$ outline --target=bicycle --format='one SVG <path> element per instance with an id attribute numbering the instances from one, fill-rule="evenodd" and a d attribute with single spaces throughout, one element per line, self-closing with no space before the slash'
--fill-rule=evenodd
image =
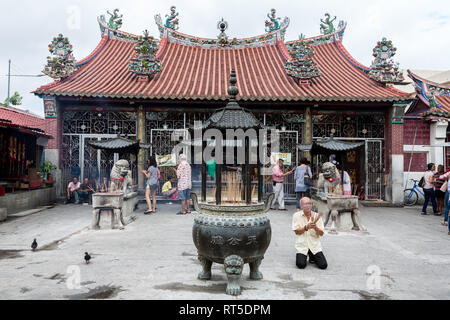
<path id="1" fill-rule="evenodd" d="M 406 189 L 404 191 L 404 205 L 407 206 L 413 206 L 417 204 L 419 198 L 418 193 L 420 193 L 424 197 L 424 193 L 419 189 L 421 188 L 417 185 L 418 181 L 418 180 L 411 179 L 409 180 L 414 182 L 414 184 L 412 188 Z"/>

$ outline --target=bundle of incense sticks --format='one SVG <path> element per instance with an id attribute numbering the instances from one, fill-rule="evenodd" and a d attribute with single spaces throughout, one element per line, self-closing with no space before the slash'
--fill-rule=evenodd
<path id="1" fill-rule="evenodd" d="M 324 214 L 320 213 L 319 214 L 313 222 L 313 224 L 316 224 L 318 221 L 323 215 Z"/>

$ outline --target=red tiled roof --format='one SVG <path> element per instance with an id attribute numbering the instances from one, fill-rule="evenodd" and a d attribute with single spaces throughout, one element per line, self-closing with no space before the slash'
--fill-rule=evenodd
<path id="1" fill-rule="evenodd" d="M 13 124 L 25 127 L 36 129 L 41 129 L 45 128 L 45 120 L 44 118 L 26 111 L 13 107 L 6 107 L 0 106 L 0 120 L 6 120 L 11 121 Z"/>
<path id="2" fill-rule="evenodd" d="M 422 112 L 419 114 L 425 116 L 430 115 L 434 115 L 441 116 L 450 117 L 450 86 L 448 85 L 441 84 L 422 78 L 408 70 L 408 74 L 413 80 L 416 84 L 417 97 L 426 105 L 429 109 Z M 429 101 L 427 95 L 430 91 L 429 86 L 431 86 L 441 90 L 441 93 L 439 90 L 435 90 L 435 98 L 437 103 L 439 107 L 431 109 Z"/>
<path id="3" fill-rule="evenodd" d="M 6 107 L 0 106 L 0 122 L 2 126 L 27 129 L 27 132 L 44 136 L 51 137 L 45 133 L 45 119 L 39 116 L 23 110 L 17 108 L 11 107 Z"/>
<path id="4" fill-rule="evenodd" d="M 313 59 L 318 65 L 321 71 L 321 76 L 315 79 L 308 85 L 299 85 L 285 72 L 284 65 L 289 55 L 284 44 L 280 41 L 275 45 L 268 45 L 238 49 L 205 49 L 161 40 L 158 54 L 162 64 L 162 71 L 156 74 L 154 78 L 147 82 L 138 81 L 136 76 L 128 70 L 129 61 L 134 52 L 134 43 L 115 39 L 108 39 L 102 50 L 65 80 L 40 87 L 35 93 L 41 95 L 88 97 L 133 98 L 175 100 L 227 100 L 228 77 L 231 69 L 235 68 L 237 74 L 239 91 L 238 100 L 251 101 L 395 101 L 408 99 L 408 95 L 392 87 L 387 87 L 373 80 L 342 52 L 343 47 L 339 40 L 314 46 L 315 54 Z"/>

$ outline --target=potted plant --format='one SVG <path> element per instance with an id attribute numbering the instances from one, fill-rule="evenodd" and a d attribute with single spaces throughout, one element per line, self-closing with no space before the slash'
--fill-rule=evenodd
<path id="1" fill-rule="evenodd" d="M 51 171 L 56 170 L 57 168 L 52 162 L 48 161 L 44 161 L 41 165 L 41 166 L 40 170 L 43 175 L 44 179 L 45 180 L 47 185 L 52 185 L 53 183 L 53 179 L 51 173 Z"/>

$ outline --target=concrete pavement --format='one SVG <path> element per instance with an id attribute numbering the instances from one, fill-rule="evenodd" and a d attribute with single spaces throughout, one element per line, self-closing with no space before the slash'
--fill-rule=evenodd
<path id="1" fill-rule="evenodd" d="M 249 266 L 245 266 L 242 281 L 242 295 L 236 298 L 225 295 L 226 277 L 222 265 L 213 264 L 213 281 L 201 281 L 196 278 L 201 268 L 197 260 L 191 233 L 194 215 L 180 216 L 174 215 L 180 209 L 178 204 L 158 204 L 158 214 L 143 216 L 144 205 L 137 212 L 138 218 L 123 230 L 93 231 L 88 228 L 91 221 L 91 207 L 71 204 L 65 206 L 61 205 L 29 216 L 17 217 L 0 224 L 0 296 L 4 299 L 209 299 L 434 299 L 450 299 L 450 237 L 447 233 L 447 228 L 440 225 L 441 217 L 420 215 L 420 208 L 362 208 L 362 221 L 370 233 L 349 232 L 336 235 L 326 234 L 322 243 L 329 266 L 324 272 L 309 264 L 304 271 L 295 267 L 295 236 L 290 229 L 294 206 L 288 206 L 289 212 L 269 211 L 272 227 L 272 241 L 261 267 L 265 279 L 261 281 L 248 280 Z M 33 238 L 37 238 L 40 250 L 31 253 L 30 246 Z M 82 259 L 86 250 L 92 255 L 91 263 L 87 266 Z M 81 288 L 75 287 L 79 270 Z"/>

